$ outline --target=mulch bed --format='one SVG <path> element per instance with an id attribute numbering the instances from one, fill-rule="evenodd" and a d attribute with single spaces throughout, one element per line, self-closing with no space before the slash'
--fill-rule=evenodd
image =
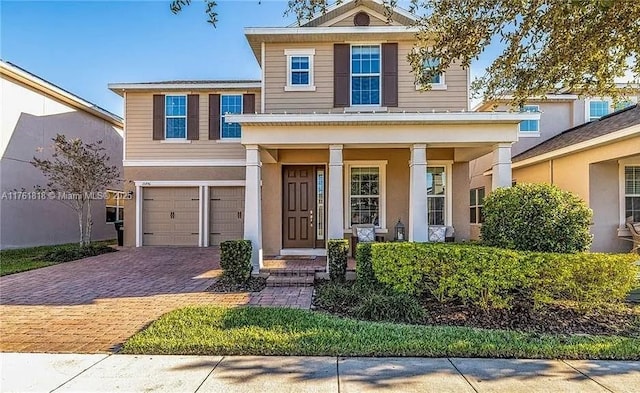
<path id="1" fill-rule="evenodd" d="M 550 304 L 535 310 L 528 304 L 516 302 L 511 309 L 491 309 L 487 311 L 471 306 L 453 302 L 442 303 L 433 300 L 424 302 L 424 306 L 427 313 L 426 324 L 435 325 L 463 326 L 480 328 L 528 331 L 541 333 L 566 334 L 617 335 L 640 337 L 640 307 L 625 304 L 608 307 L 602 309 L 582 310 L 567 304 Z"/>
<path id="2" fill-rule="evenodd" d="M 239 284 L 233 282 L 229 280 L 223 276 L 221 276 L 210 286 L 206 290 L 206 291 L 218 293 L 227 293 L 250 292 L 259 292 L 263 290 L 266 286 L 266 278 L 262 277 L 250 277 L 248 281 Z"/>

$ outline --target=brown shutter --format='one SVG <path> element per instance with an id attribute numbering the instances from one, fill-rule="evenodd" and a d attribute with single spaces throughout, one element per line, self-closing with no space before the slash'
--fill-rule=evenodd
<path id="1" fill-rule="evenodd" d="M 243 94 L 243 113 L 247 114 L 251 114 L 255 113 L 255 94 Z"/>
<path id="2" fill-rule="evenodd" d="M 199 94 L 192 94 L 187 96 L 187 140 L 199 140 Z"/>
<path id="3" fill-rule="evenodd" d="M 334 44 L 334 107 L 349 107 L 350 105 L 350 55 L 350 44 Z"/>
<path id="4" fill-rule="evenodd" d="M 398 107 L 398 43 L 386 43 L 382 45 L 382 106 L 389 107 Z"/>
<path id="5" fill-rule="evenodd" d="M 153 95 L 153 140 L 161 140 L 165 139 L 165 95 Z"/>
<path id="6" fill-rule="evenodd" d="M 220 94 L 209 94 L 209 140 L 220 140 Z"/>

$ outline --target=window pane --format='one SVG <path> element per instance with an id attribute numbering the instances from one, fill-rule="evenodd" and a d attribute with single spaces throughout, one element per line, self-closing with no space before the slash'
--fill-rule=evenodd
<path id="1" fill-rule="evenodd" d="M 116 209 L 118 208 L 112 207 L 107 207 L 106 210 L 106 222 L 108 223 L 117 221 L 116 220 Z"/>
<path id="2" fill-rule="evenodd" d="M 379 225 L 379 197 L 351 197 L 351 224 L 370 224 Z"/>
<path id="3" fill-rule="evenodd" d="M 166 138 L 186 138 L 186 118 L 182 117 L 183 118 L 166 118 Z"/>
<path id="4" fill-rule="evenodd" d="M 625 195 L 640 195 L 640 166 L 625 166 Z"/>
<path id="5" fill-rule="evenodd" d="M 445 167 L 427 167 L 427 195 L 445 195 L 445 186 L 446 182 L 445 173 Z"/>
<path id="6" fill-rule="evenodd" d="M 477 223 L 476 218 L 476 209 L 475 207 L 471 207 L 470 210 L 470 223 L 472 224 Z"/>
<path id="7" fill-rule="evenodd" d="M 483 187 L 479 188 L 478 189 L 478 203 L 479 205 L 483 205 L 485 196 L 485 188 Z"/>
<path id="8" fill-rule="evenodd" d="M 484 221 L 484 212 L 483 207 L 478 207 L 478 213 L 479 219 L 478 223 L 483 223 Z"/>
<path id="9" fill-rule="evenodd" d="M 360 196 L 364 196 L 379 195 L 379 168 L 375 167 L 370 168 L 351 168 L 351 195 Z"/>
<path id="10" fill-rule="evenodd" d="M 425 59 L 423 63 L 423 70 L 428 71 L 432 70 L 434 68 L 439 66 L 439 59 Z M 441 77 L 442 75 L 440 74 L 436 74 L 431 77 L 431 83 L 434 84 L 438 84 L 442 83 Z"/>
<path id="11" fill-rule="evenodd" d="M 124 209 L 122 208 L 118 208 L 118 220 L 123 221 L 124 221 Z"/>
<path id="12" fill-rule="evenodd" d="M 186 96 L 166 96 L 166 116 L 186 116 Z"/>
<path id="13" fill-rule="evenodd" d="M 229 113 L 232 114 L 237 114 L 242 113 L 242 95 L 223 95 L 221 98 L 221 117 L 222 127 L 221 138 L 237 138 L 241 137 L 241 126 L 237 123 L 227 123 L 225 120 L 225 114 Z"/>
<path id="14" fill-rule="evenodd" d="M 634 222 L 640 222 L 640 197 L 625 197 L 625 220 L 630 220 Z"/>
<path id="15" fill-rule="evenodd" d="M 634 104 L 633 103 L 632 101 L 621 101 L 623 102 L 618 102 L 615 106 L 615 110 L 617 111 L 628 107 Z"/>
<path id="16" fill-rule="evenodd" d="M 293 71 L 291 77 L 292 77 L 291 81 L 292 85 L 308 85 L 309 83 L 309 72 L 307 71 Z"/>
<path id="17" fill-rule="evenodd" d="M 471 190 L 470 191 L 470 203 L 469 201 L 470 206 L 475 206 L 476 204 L 476 197 L 477 189 L 473 189 Z"/>
<path id="18" fill-rule="evenodd" d="M 609 102 L 607 101 L 590 101 L 590 120 L 598 119 L 599 118 L 609 113 Z"/>
<path id="19" fill-rule="evenodd" d="M 429 225 L 445 225 L 444 213 L 445 205 L 445 201 L 444 197 L 432 197 L 428 199 L 428 221 Z"/>
<path id="20" fill-rule="evenodd" d="M 353 46 L 351 62 L 352 70 L 352 77 L 351 81 L 352 87 L 352 105 L 380 105 L 380 46 Z"/>
<path id="21" fill-rule="evenodd" d="M 296 56 L 291 58 L 291 69 L 294 70 L 309 70 L 309 57 L 305 56 L 304 57 L 300 56 L 300 57 Z"/>

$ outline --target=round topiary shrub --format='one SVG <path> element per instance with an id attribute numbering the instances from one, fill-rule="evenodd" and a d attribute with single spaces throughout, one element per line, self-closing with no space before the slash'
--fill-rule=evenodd
<path id="1" fill-rule="evenodd" d="M 501 188 L 494 191 L 484 200 L 484 222 L 481 229 L 482 242 L 486 245 L 519 250 L 547 252 L 572 253 L 589 250 L 592 239 L 589 229 L 592 213 L 583 200 L 571 193 L 549 184 L 519 184 L 510 188 Z"/>

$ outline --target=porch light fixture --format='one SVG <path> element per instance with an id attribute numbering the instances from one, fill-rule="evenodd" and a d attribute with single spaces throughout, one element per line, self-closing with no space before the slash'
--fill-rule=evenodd
<path id="1" fill-rule="evenodd" d="M 405 225 L 398 218 L 398 221 L 395 227 L 394 241 L 406 241 L 405 232 Z"/>

